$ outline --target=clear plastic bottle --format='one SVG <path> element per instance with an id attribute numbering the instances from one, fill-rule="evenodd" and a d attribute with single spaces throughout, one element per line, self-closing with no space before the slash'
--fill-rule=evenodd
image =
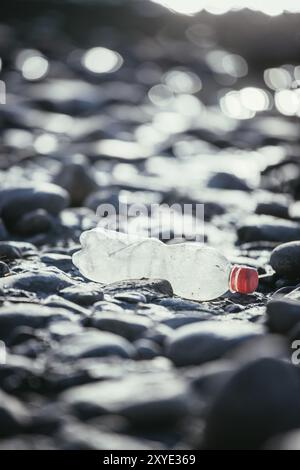
<path id="1" fill-rule="evenodd" d="M 246 294 L 254 292 L 258 285 L 258 274 L 255 269 L 244 266 L 234 266 L 220 253 L 215 249 L 199 243 L 183 243 L 171 245 L 166 245 L 157 239 L 151 238 L 143 238 L 138 236 L 121 233 L 101 228 L 97 228 L 83 233 L 80 238 L 82 249 L 73 255 L 73 261 L 83 275 L 93 281 L 106 284 L 127 279 L 154 278 L 167 279 L 171 284 L 176 295 L 189 299 L 203 301 L 218 298 L 229 290 Z"/>

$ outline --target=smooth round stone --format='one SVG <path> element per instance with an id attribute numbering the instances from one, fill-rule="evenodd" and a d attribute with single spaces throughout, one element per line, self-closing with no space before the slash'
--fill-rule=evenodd
<path id="1" fill-rule="evenodd" d="M 60 296 L 69 301 L 82 306 L 90 306 L 103 299 L 103 292 L 101 287 L 96 284 L 92 283 L 87 283 L 85 284 L 80 284 L 68 287 L 60 291 Z"/>
<path id="2" fill-rule="evenodd" d="M 74 319 L 71 313 L 64 309 L 50 308 L 45 306 L 27 303 L 20 303 L 19 304 L 5 307 L 2 307 L 0 311 L 0 339 L 5 340 L 14 332 L 16 328 L 25 326 L 34 329 L 42 329 L 47 327 L 50 322 L 61 321 L 69 321 Z"/>
<path id="3" fill-rule="evenodd" d="M 59 214 L 69 203 L 69 198 L 67 192 L 58 186 L 47 183 L 29 186 L 5 188 L 0 191 L 0 213 L 3 219 L 8 226 L 15 225 L 21 218 L 24 214 L 32 212 L 38 209 L 43 209 L 50 214 L 55 215 Z"/>
<path id="4" fill-rule="evenodd" d="M 271 332 L 285 335 L 289 333 L 296 325 L 300 323 L 300 302 L 295 300 L 286 298 L 271 300 L 267 305 L 266 313 L 267 317 L 267 325 Z"/>
<path id="5" fill-rule="evenodd" d="M 300 427 L 300 403 L 299 399 L 300 387 L 300 378 L 298 368 L 280 359 L 267 358 L 251 362 L 243 366 L 225 385 L 212 404 L 208 413 L 204 438 L 204 449 L 260 449 L 267 440 L 274 436 Z"/>
<path id="6" fill-rule="evenodd" d="M 41 233 L 45 233 L 51 230 L 53 226 L 53 219 L 48 212 L 43 209 L 38 209 L 23 215 L 20 220 L 15 223 L 13 227 L 13 231 L 21 235 L 25 236 L 32 236 Z"/>
<path id="7" fill-rule="evenodd" d="M 29 256 L 36 255 L 37 253 L 35 246 L 32 244 L 27 242 L 13 241 L 2 241 L 0 244 L 0 258 L 5 261 L 10 261 L 24 257 Z"/>
<path id="8" fill-rule="evenodd" d="M 5 243 L 6 242 L 0 242 L 0 258 L 3 260 L 9 261 L 21 258 L 22 256 L 21 252 L 17 247 L 13 245 L 9 242 Z"/>
<path id="9" fill-rule="evenodd" d="M 71 256 L 66 255 L 57 253 L 46 253 L 42 256 L 41 257 L 41 261 L 47 265 L 52 266 L 54 266 L 62 270 L 68 272 L 75 268 L 74 267 Z"/>
<path id="10" fill-rule="evenodd" d="M 135 342 L 134 345 L 136 349 L 136 351 L 137 359 L 142 360 L 151 360 L 156 357 L 160 355 L 161 352 L 156 343 L 148 339 L 140 339 Z"/>
<path id="11" fill-rule="evenodd" d="M 10 270 L 7 264 L 2 261 L 0 261 L 0 277 L 3 277 L 9 274 L 10 272 Z"/>
<path id="12" fill-rule="evenodd" d="M 262 327 L 249 323 L 241 321 L 213 321 L 201 322 L 187 325 L 177 329 L 167 342 L 166 347 L 167 356 L 173 361 L 176 366 L 184 366 L 197 365 L 220 358 L 230 351 L 244 342 L 262 333 L 263 331 Z"/>
<path id="13" fill-rule="evenodd" d="M 184 380 L 167 371 L 155 373 L 132 374 L 122 380 L 115 381 L 109 380 L 71 389 L 62 395 L 62 400 L 84 419 L 102 415 L 107 412 L 125 417 L 134 425 L 144 429 L 152 425 L 169 427 L 173 425 L 189 415 L 191 411 L 192 396 Z"/>
<path id="14" fill-rule="evenodd" d="M 135 350 L 133 346 L 125 339 L 115 334 L 104 332 L 100 332 L 90 329 L 66 338 L 61 342 L 56 356 L 61 359 L 70 360 L 72 361 L 84 358 L 116 357 L 125 358 L 130 358 L 134 356 Z"/>
<path id="15" fill-rule="evenodd" d="M 98 329 L 102 331 L 107 331 L 118 335 L 126 338 L 130 341 L 133 341 L 139 338 L 153 325 L 152 321 L 146 318 L 133 314 L 124 316 L 119 314 L 101 312 L 97 312 L 91 317 L 88 320 L 91 326 Z"/>
<path id="16" fill-rule="evenodd" d="M 46 296 L 57 293 L 67 287 L 74 285 L 76 283 L 72 279 L 56 268 L 52 270 L 40 270 L 35 273 L 29 272 L 25 272 L 0 279 L 0 287 L 4 289 L 9 289 L 22 290 L 35 293 L 40 296 Z"/>
<path id="17" fill-rule="evenodd" d="M 219 189 L 224 189 L 244 191 L 251 191 L 252 189 L 246 181 L 240 178 L 233 174 L 224 172 L 219 172 L 210 177 L 206 185 L 210 188 Z"/>
<path id="18" fill-rule="evenodd" d="M 300 278 L 300 241 L 292 241 L 294 242 L 285 243 L 280 245 L 273 250 L 270 257 L 270 264 L 277 274 L 291 279 L 295 278 L 296 279 Z"/>

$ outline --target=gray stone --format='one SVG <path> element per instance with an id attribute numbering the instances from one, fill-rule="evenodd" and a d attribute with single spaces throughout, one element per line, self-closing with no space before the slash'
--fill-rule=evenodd
<path id="1" fill-rule="evenodd" d="M 101 332 L 91 329 L 90 330 L 86 329 L 84 332 L 73 335 L 64 339 L 60 344 L 59 348 L 56 352 L 59 358 L 67 360 L 75 361 L 81 358 L 86 358 L 105 357 L 110 356 L 114 357 L 127 358 L 133 357 L 135 352 L 134 349 L 128 341 L 114 334 L 105 332 Z"/>
<path id="2" fill-rule="evenodd" d="M 62 399 L 74 409 L 81 416 L 86 418 L 104 414 L 105 413 L 112 413 L 126 417 L 131 423 L 140 427 L 145 427 L 153 425 L 161 425 L 170 426 L 188 416 L 192 407 L 192 399 L 185 383 L 182 379 L 176 378 L 170 373 L 153 373 L 136 376 L 131 376 L 118 381 L 108 381 L 100 383 L 91 384 L 71 389 L 62 395 Z"/>
<path id="3" fill-rule="evenodd" d="M 14 225 L 24 214 L 29 213 L 38 209 L 43 209 L 52 215 L 56 215 L 68 205 L 68 195 L 61 187 L 47 183 L 40 185 L 34 185 L 30 186 L 5 188 L 0 191 L 0 213 L 3 219 L 8 226 Z"/>
<path id="4" fill-rule="evenodd" d="M 220 358 L 239 345 L 253 337 L 262 333 L 262 327 L 245 322 L 244 321 L 212 321 L 196 323 L 178 328 L 174 334 L 167 340 L 166 350 L 168 357 L 173 361 L 176 366 L 182 366 L 197 365 Z"/>
<path id="5" fill-rule="evenodd" d="M 88 319 L 89 325 L 93 327 L 103 331 L 107 331 L 118 335 L 128 339 L 129 341 L 133 341 L 139 338 L 153 325 L 152 321 L 146 318 L 136 315 L 132 314 L 128 315 L 123 315 L 111 313 L 106 313 L 98 312 L 93 314 L 93 316 Z"/>
<path id="6" fill-rule="evenodd" d="M 293 278 L 297 279 L 300 278 L 300 241 L 295 241 L 293 242 L 285 243 L 280 245 L 273 250 L 270 257 L 270 263 L 272 267 L 278 275 L 293 279 Z"/>
<path id="7" fill-rule="evenodd" d="M 265 442 L 273 436 L 300 427 L 300 404 L 299 400 L 300 386 L 300 377 L 298 369 L 290 364 L 277 359 L 261 359 L 245 365 L 227 382 L 212 404 L 207 420 L 204 447 L 208 449 L 256 449 L 262 447 Z"/>
<path id="8" fill-rule="evenodd" d="M 266 312 L 267 316 L 267 325 L 271 332 L 282 334 L 284 335 L 289 333 L 300 321 L 300 302 L 296 300 L 285 298 L 272 300 L 268 303 Z"/>
<path id="9" fill-rule="evenodd" d="M 45 307 L 45 306 L 27 303 L 21 303 L 12 306 L 2 307 L 0 310 L 0 338 L 5 341 L 13 332 L 17 327 L 26 326 L 36 329 L 45 328 L 50 322 L 54 321 L 69 320 L 73 319 L 72 315 L 67 310 Z"/>

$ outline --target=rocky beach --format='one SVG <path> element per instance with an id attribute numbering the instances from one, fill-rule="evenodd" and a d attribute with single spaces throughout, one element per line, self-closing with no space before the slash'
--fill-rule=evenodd
<path id="1" fill-rule="evenodd" d="M 245 45 L 222 45 L 217 34 L 219 27 L 202 17 L 182 18 L 150 2 L 132 2 L 127 29 L 118 27 L 124 7 L 100 6 L 81 15 L 78 5 L 64 10 L 55 5 L 25 13 L 9 10 L 0 25 L 0 102 L 0 364 L 0 450 L 131 450 L 300 449 L 300 129 L 299 63 L 287 53 L 266 60 L 266 50 L 255 60 Z M 222 252 L 231 263 L 257 268 L 261 280 L 257 291 L 249 296 L 230 292 L 212 301 L 199 302 L 177 297 L 167 279 L 136 279 L 107 284 L 93 282 L 83 276 L 73 264 L 72 255 L 80 249 L 80 233 L 95 228 L 105 217 L 96 210 L 104 204 L 116 208 L 118 230 L 125 231 L 125 222 L 119 210 L 121 204 L 204 206 L 204 242 Z M 167 224 L 154 224 L 154 236 L 168 244 L 178 243 L 179 233 Z M 126 219 L 126 230 L 146 236 L 151 215 Z M 179 238 L 193 242 L 199 236 L 193 224 Z M 76 28 L 82 20 L 84 34 Z M 73 8 L 75 27 L 71 28 Z"/>

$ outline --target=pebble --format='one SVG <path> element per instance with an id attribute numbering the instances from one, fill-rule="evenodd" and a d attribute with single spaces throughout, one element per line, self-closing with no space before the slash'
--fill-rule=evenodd
<path id="1" fill-rule="evenodd" d="M 87 319 L 87 323 L 94 328 L 98 329 L 102 331 L 107 331 L 128 339 L 129 341 L 133 341 L 141 337 L 152 325 L 152 321 L 146 318 L 133 314 L 124 316 L 123 314 L 121 317 L 119 313 L 113 313 L 97 312 Z"/>
<path id="2" fill-rule="evenodd" d="M 292 279 L 296 279 L 300 278 L 300 270 L 299 266 L 300 258 L 300 241 L 292 241 L 294 242 L 285 243 L 280 245 L 273 250 L 270 257 L 270 264 L 275 271 L 279 276 L 283 276 Z"/>
<path id="3" fill-rule="evenodd" d="M 64 338 L 61 342 L 57 353 L 60 359 L 72 361 L 75 361 L 82 358 L 91 358 L 112 357 L 129 358 L 134 356 L 135 352 L 134 347 L 126 340 L 115 334 L 105 332 L 101 332 L 91 329 L 81 333 L 75 334 L 69 337 Z"/>
<path id="4" fill-rule="evenodd" d="M 90 306 L 102 300 L 103 300 L 103 291 L 101 287 L 95 283 L 79 284 L 64 288 L 65 289 L 60 290 L 60 296 L 69 301 L 74 303 L 85 307 Z"/>
<path id="5" fill-rule="evenodd" d="M 73 271 L 71 270 L 75 269 L 72 261 L 72 257 L 64 254 L 54 253 L 49 252 L 51 253 L 46 253 L 41 256 L 40 260 L 45 264 L 50 266 L 54 266 L 63 271 L 66 272 Z"/>
<path id="6" fill-rule="evenodd" d="M 251 191 L 252 189 L 248 183 L 244 180 L 240 178 L 233 174 L 224 172 L 219 172 L 210 177 L 207 183 L 208 188 L 223 189 L 235 190 L 244 191 Z"/>
<path id="7" fill-rule="evenodd" d="M 54 222 L 53 218 L 48 212 L 43 209 L 39 209 L 25 214 L 14 224 L 13 229 L 14 232 L 25 237 L 29 237 L 37 234 L 44 233 L 49 231 L 53 228 Z"/>
<path id="8" fill-rule="evenodd" d="M 300 302 L 295 300 L 286 298 L 272 300 L 268 302 L 266 311 L 267 317 L 267 325 L 271 332 L 285 335 L 289 333 L 300 321 Z"/>
<path id="9" fill-rule="evenodd" d="M 300 377 L 296 367 L 282 360 L 267 358 L 251 362 L 243 366 L 225 385 L 212 404 L 207 419 L 207 424 L 204 436 L 204 449 L 258 449 L 264 446 L 265 442 L 273 436 L 292 430 L 300 426 L 300 405 L 299 401 L 300 383 Z"/>
<path id="10" fill-rule="evenodd" d="M 135 342 L 134 345 L 136 349 L 137 358 L 141 360 L 151 360 L 156 357 L 160 355 L 161 352 L 156 343 L 148 339 L 140 339 Z"/>
<path id="11" fill-rule="evenodd" d="M 12 241 L 2 241 L 0 244 L 0 258 L 5 261 L 11 261 L 22 258 L 23 256 L 36 254 L 36 248 L 31 243 Z"/>
<path id="12" fill-rule="evenodd" d="M 45 306 L 27 303 L 18 303 L 17 305 L 1 307 L 0 312 L 0 338 L 5 341 L 14 332 L 15 328 L 25 326 L 35 329 L 41 329 L 45 328 L 52 322 L 65 320 L 69 321 L 73 319 L 71 313 L 66 310 L 55 308 L 50 308 Z"/>
<path id="13" fill-rule="evenodd" d="M 80 415 L 82 419 L 86 419 L 108 413 L 122 416 L 128 419 L 131 424 L 138 428 L 142 428 L 147 429 L 150 425 L 170 427 L 187 417 L 191 411 L 192 397 L 184 381 L 178 377 L 177 379 L 170 373 L 147 373 L 140 376 L 130 376 L 118 381 L 107 381 L 103 383 L 98 383 L 86 385 L 72 389 L 63 394 L 63 400 Z"/>
<path id="14" fill-rule="evenodd" d="M 61 187 L 48 183 L 40 185 L 36 185 L 25 187 L 17 187 L 5 188 L 0 190 L 0 213 L 5 223 L 9 227 L 13 226 L 20 221 L 21 217 L 38 209 L 43 209 L 50 214 L 55 215 L 59 214 L 69 203 L 68 194 Z"/>
<path id="15" fill-rule="evenodd" d="M 208 321 L 188 325 L 177 329 L 167 342 L 166 351 L 169 358 L 173 361 L 176 366 L 186 366 L 197 365 L 220 358 L 244 342 L 262 333 L 262 327 L 245 322 L 239 321 L 226 321 L 221 322 L 213 321 Z"/>
<path id="16" fill-rule="evenodd" d="M 40 270 L 34 273 L 28 272 L 13 275 L 0 279 L 0 287 L 7 290 L 22 290 L 35 293 L 42 297 L 57 293 L 67 287 L 69 287 L 75 284 L 75 282 L 61 271 L 56 268 L 52 268 L 48 270 Z"/>
<path id="17" fill-rule="evenodd" d="M 104 292 L 112 295 L 116 295 L 125 294 L 138 291 L 146 297 L 147 301 L 151 301 L 158 298 L 167 297 L 173 296 L 173 290 L 171 284 L 167 280 L 163 280 L 157 279 L 155 280 L 143 279 L 141 280 L 129 280 L 113 283 L 105 287 Z"/>
<path id="18" fill-rule="evenodd" d="M 289 218 L 289 207 L 288 203 L 284 204 L 285 203 L 273 202 L 261 202 L 256 205 L 255 213 L 259 215 L 267 215 L 272 216 L 277 218 L 281 218 L 285 219 Z"/>

